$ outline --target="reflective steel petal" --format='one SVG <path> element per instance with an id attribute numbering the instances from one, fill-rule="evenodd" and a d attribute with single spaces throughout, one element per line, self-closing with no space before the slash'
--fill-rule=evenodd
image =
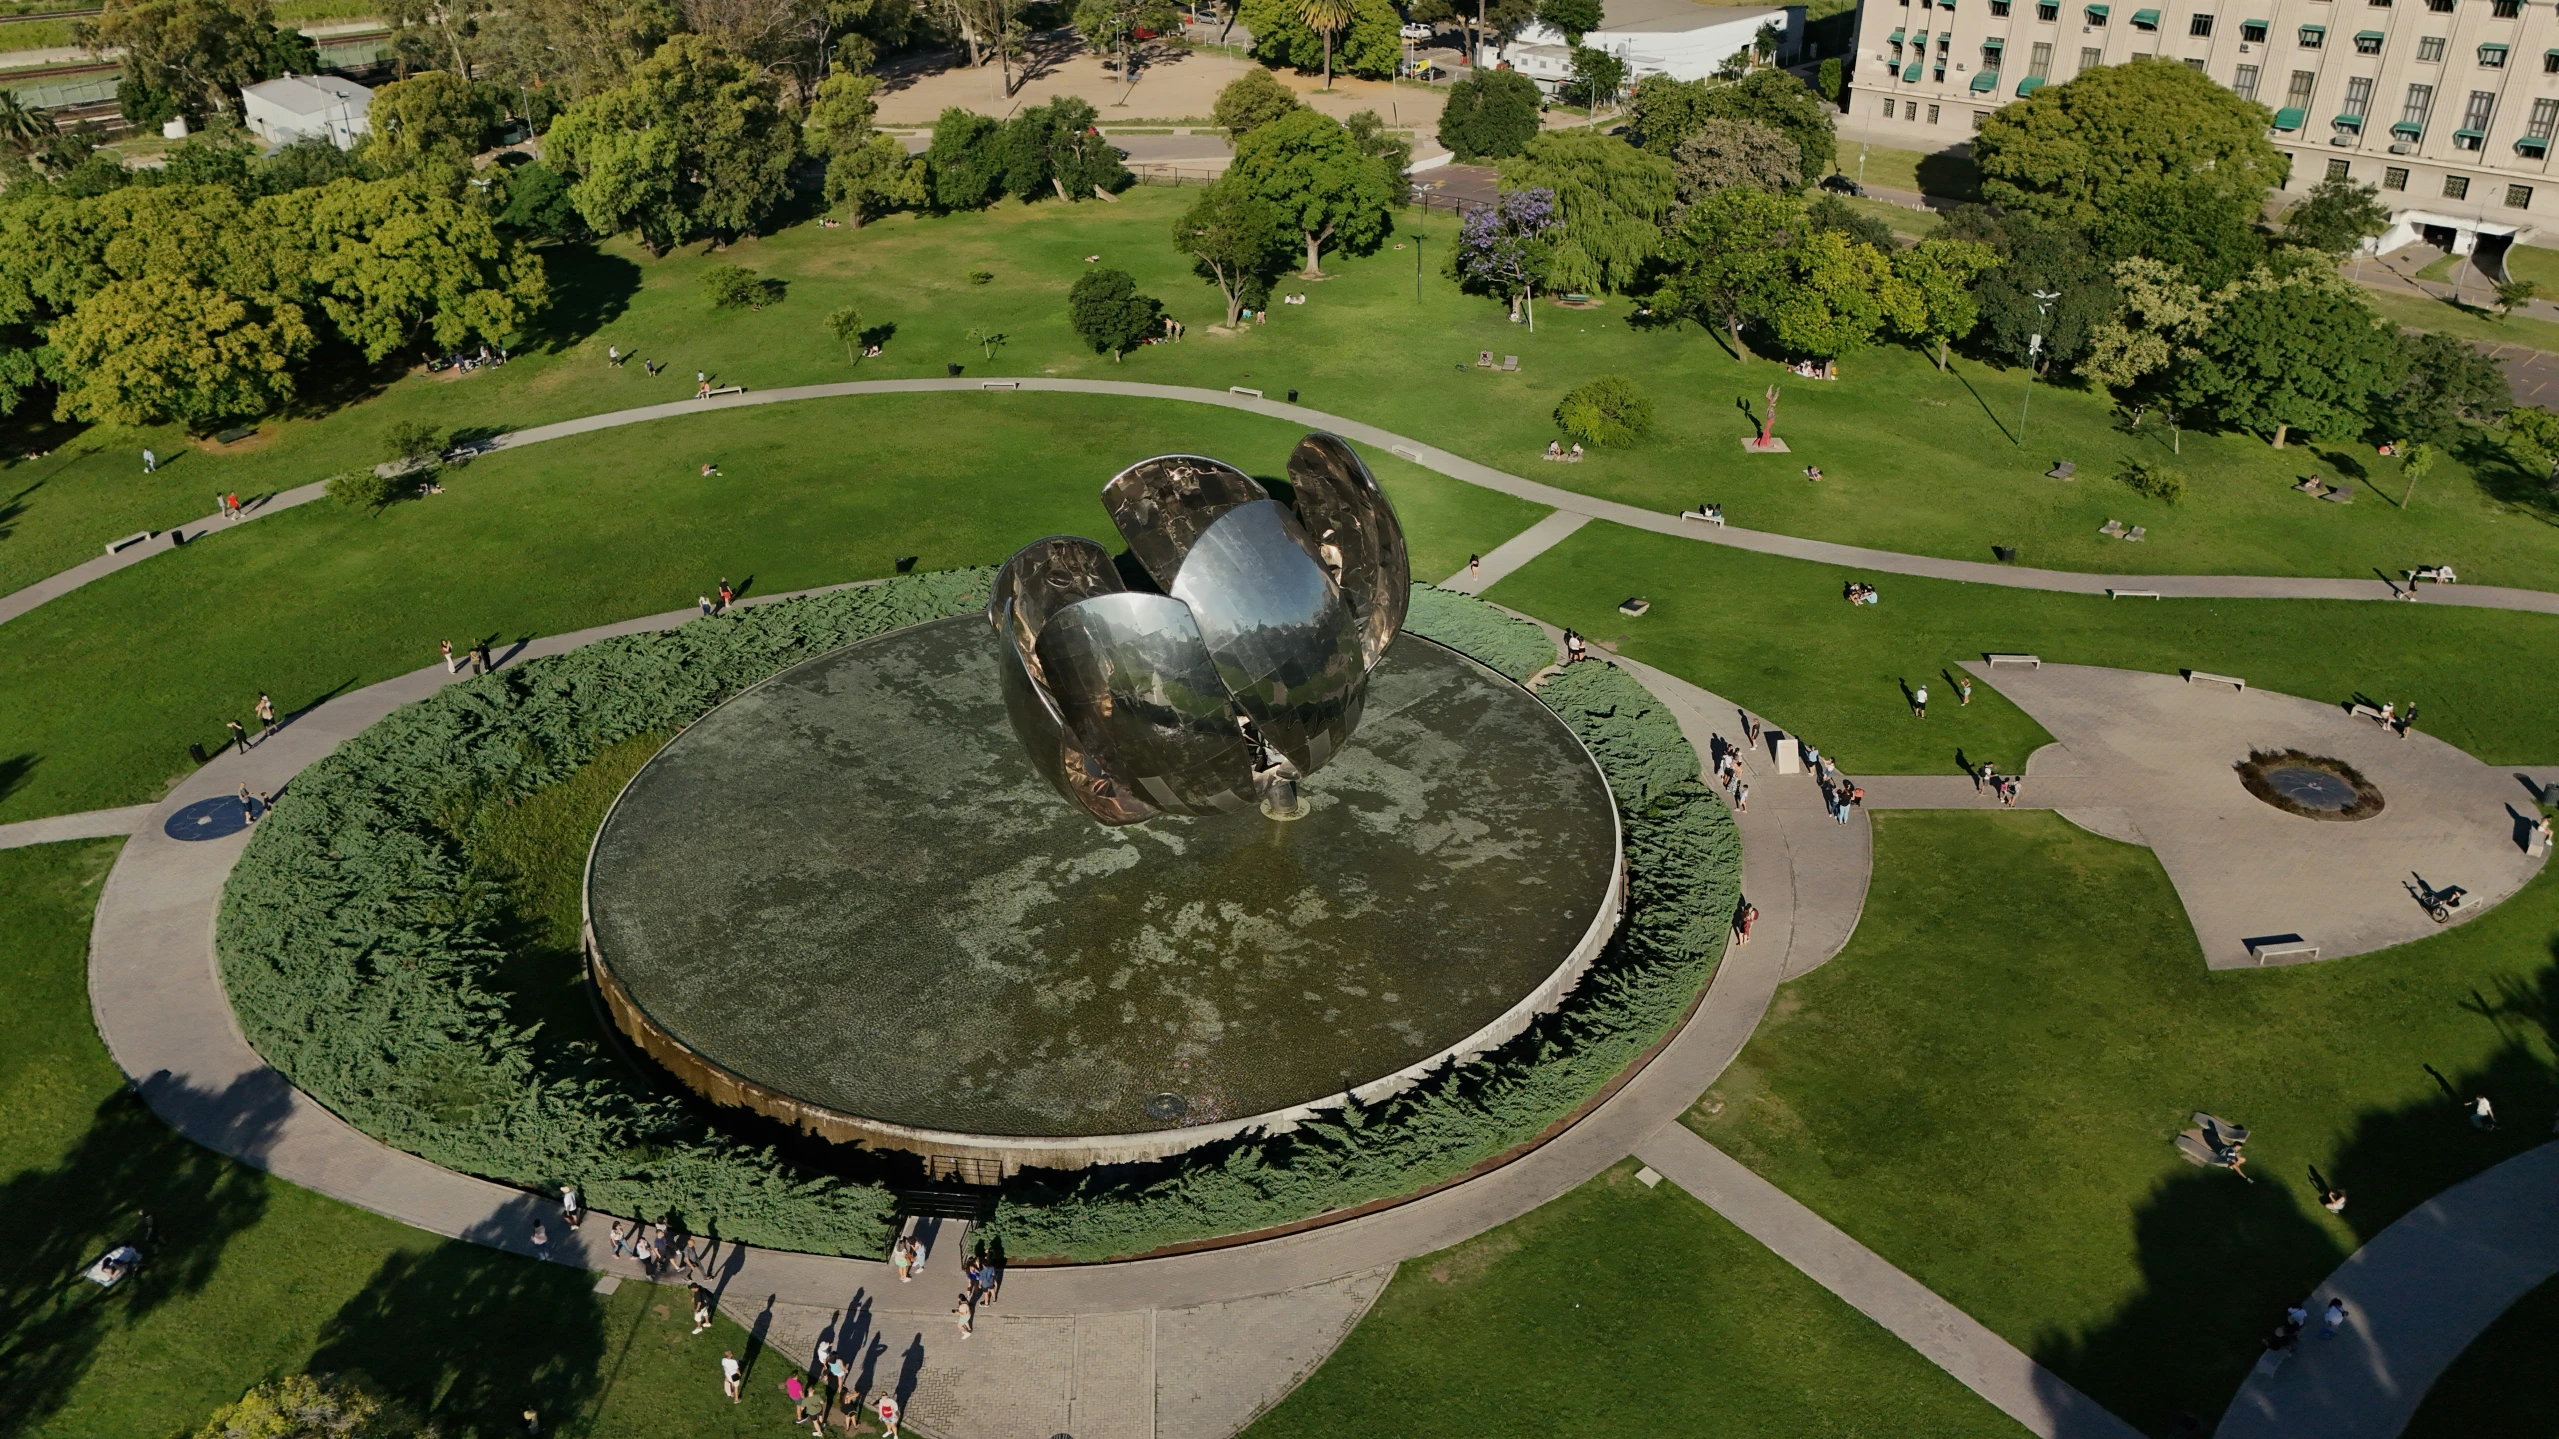
<path id="1" fill-rule="evenodd" d="M 1128 789 L 1160 809 L 1198 815 L 1229 812 L 1252 801 L 1250 754 L 1234 718 L 1233 702 L 1188 607 L 1172 597 L 1121 592 L 1080 601 L 1053 614 L 1038 637 L 1037 657 L 1052 686 L 1069 731 L 1096 762 Z"/>
<path id="2" fill-rule="evenodd" d="M 1340 590 L 1310 555 L 1311 547 L 1295 517 L 1275 501 L 1264 500 L 1230 509 L 1196 537 L 1172 587 L 1172 596 L 1187 606 L 1229 692 L 1260 729 L 1266 742 L 1286 754 L 1302 773 L 1312 773 L 1348 736 L 1349 696 L 1365 675 L 1356 621 Z"/>
<path id="3" fill-rule="evenodd" d="M 1294 450 L 1287 467 L 1294 492 L 1292 508 L 1315 544 L 1317 557 L 1346 595 L 1358 620 L 1364 668 L 1373 668 L 1402 627 L 1409 603 L 1410 563 L 1398 517 L 1368 468 L 1346 441 L 1318 431 L 1307 435 Z"/>
<path id="4" fill-rule="evenodd" d="M 1084 741 L 1069 728 L 1053 695 L 1031 672 L 1024 653 L 1009 642 L 998 645 L 999 675 L 1009 720 L 1034 767 L 1065 797 L 1105 824 L 1122 825 L 1151 819 L 1159 812 L 1129 790 L 1086 747 Z M 1007 597 L 1007 618 L 999 622 L 1009 629 L 1014 601 Z"/>
<path id="5" fill-rule="evenodd" d="M 1160 587 L 1168 593 L 1196 537 L 1225 512 L 1240 505 L 1269 498 L 1263 487 L 1245 473 L 1223 462 L 1201 456 L 1169 455 L 1141 461 L 1114 477 L 1103 489 L 1103 504 L 1132 552 Z"/>

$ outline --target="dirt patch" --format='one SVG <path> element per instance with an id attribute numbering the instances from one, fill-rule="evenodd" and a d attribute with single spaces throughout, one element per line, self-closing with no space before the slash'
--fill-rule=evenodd
<path id="1" fill-rule="evenodd" d="M 2247 760 L 2233 766 L 2244 787 L 2255 798 L 2286 813 L 2315 820 L 2356 821 L 2381 813 L 2386 804 L 2382 795 L 2355 767 L 2335 758 L 2290 750 L 2278 752 L 2252 751 Z"/>

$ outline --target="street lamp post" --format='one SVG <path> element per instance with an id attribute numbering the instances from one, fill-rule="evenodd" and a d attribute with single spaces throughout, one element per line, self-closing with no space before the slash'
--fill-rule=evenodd
<path id="1" fill-rule="evenodd" d="M 2036 360 L 2040 353 L 2043 336 L 2039 331 L 2030 337 L 2025 397 L 2021 405 L 2020 429 L 2017 440 L 2018 447 L 2023 447 L 2028 412 L 2031 402 L 2031 388 Z M 2058 297 L 2058 292 L 2034 291 L 2033 295 L 2037 302 L 2039 321 L 2048 313 L 2049 303 Z"/>

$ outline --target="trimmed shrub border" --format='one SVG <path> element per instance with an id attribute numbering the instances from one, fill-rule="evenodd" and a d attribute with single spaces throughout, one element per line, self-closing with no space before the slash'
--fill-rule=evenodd
<path id="1" fill-rule="evenodd" d="M 2233 766 L 2247 792 L 2257 799 L 2288 814 L 2323 821 L 2354 821 L 2380 813 L 2385 806 L 2385 798 L 2355 767 L 2341 760 L 2294 750 L 2276 752 L 2252 751 L 2247 760 Z M 2289 768 L 2311 769 L 2338 777 L 2353 787 L 2357 798 L 2343 809 L 2329 810 L 2301 805 L 2275 789 L 2266 776 L 2271 772 Z"/>
<path id="2" fill-rule="evenodd" d="M 670 1213 L 758 1247 L 877 1256 L 896 1210 L 885 1186 L 814 1173 L 708 1125 L 591 1042 L 547 1042 L 483 982 L 506 957 L 494 941 L 506 902 L 471 873 L 464 843 L 478 812 L 565 779 L 606 746 L 643 731 L 679 728 L 741 688 L 847 642 L 975 608 L 991 570 L 905 577 L 613 640 L 455 685 L 378 723 L 293 780 L 293 801 L 260 826 L 227 884 L 215 937 L 221 977 L 246 1036 L 285 1077 L 366 1134 L 446 1167 L 527 1188 L 579 1182 L 591 1207 L 628 1215 Z M 988 1226 L 1018 1262 L 1081 1262 L 1245 1242 L 1369 1213 L 1495 1169 L 1563 1132 L 1639 1071 L 1693 1013 L 1722 954 L 1739 889 L 1740 840 L 1673 717 L 1633 678 L 1602 662 L 1551 673 L 1536 689 L 1597 757 L 1622 810 L 1629 895 L 1627 923 L 1563 1005 L 1496 1050 L 1380 1103 L 1325 1114 L 1286 1134 L 1231 1141 L 1169 1164 L 1013 1182 Z M 1520 680 L 1553 662 L 1544 633 L 1484 602 L 1418 585 L 1410 627 Z"/>

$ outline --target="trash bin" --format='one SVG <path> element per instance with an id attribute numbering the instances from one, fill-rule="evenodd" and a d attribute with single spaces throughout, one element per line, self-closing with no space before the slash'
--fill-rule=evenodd
<path id="1" fill-rule="evenodd" d="M 957 362 L 945 362 L 948 375 L 952 377 L 959 377 L 963 371 L 963 365 Z"/>
<path id="2" fill-rule="evenodd" d="M 1994 545 L 1993 549 L 1995 557 L 1999 562 L 2011 564 L 2016 562 L 2018 553 L 2017 548 L 2012 546 Z"/>
<path id="3" fill-rule="evenodd" d="M 1287 402 L 1293 403 L 1297 402 L 1299 395 L 1298 390 L 1291 388 L 1286 393 Z"/>

